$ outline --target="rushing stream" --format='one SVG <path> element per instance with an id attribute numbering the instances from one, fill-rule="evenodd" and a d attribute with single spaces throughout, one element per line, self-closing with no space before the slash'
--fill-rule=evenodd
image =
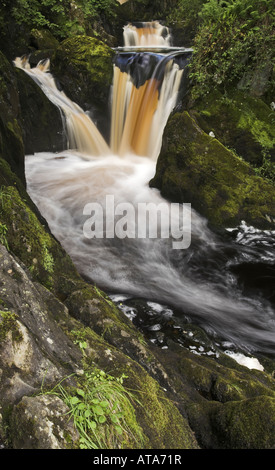
<path id="1" fill-rule="evenodd" d="M 52 231 L 70 255 L 79 271 L 84 277 L 105 290 L 130 318 L 146 331 L 152 341 L 165 347 L 165 334 L 180 332 L 179 344 L 190 346 L 191 332 L 188 341 L 184 339 L 185 326 L 191 323 L 199 325 L 216 341 L 220 340 L 226 349 L 233 351 L 235 347 L 246 353 L 262 353 L 275 355 L 274 252 L 275 233 L 259 231 L 243 223 L 240 227 L 229 229 L 223 238 L 215 234 L 207 227 L 207 221 L 187 205 L 182 212 L 178 208 L 177 230 L 188 241 L 191 213 L 191 242 L 182 249 L 174 249 L 172 237 L 137 236 L 137 215 L 140 204 L 152 204 L 171 214 L 174 206 L 163 199 L 158 190 L 149 188 L 148 183 L 155 173 L 155 167 L 161 144 L 162 134 L 168 118 L 177 103 L 186 64 L 190 56 L 190 50 L 171 48 L 169 30 L 156 24 L 139 27 L 127 26 L 124 31 L 125 45 L 116 55 L 112 90 L 111 129 L 110 143 L 106 143 L 87 114 L 55 87 L 54 79 L 49 71 L 50 63 L 45 61 L 31 70 L 26 59 L 16 59 L 15 64 L 25 70 L 39 85 L 48 97 L 62 111 L 68 136 L 68 150 L 55 154 L 47 152 L 26 156 L 26 176 L 29 193 L 48 222 Z M 161 229 L 168 233 L 174 220 L 163 217 Z M 103 209 L 96 216 L 95 207 Z"/>

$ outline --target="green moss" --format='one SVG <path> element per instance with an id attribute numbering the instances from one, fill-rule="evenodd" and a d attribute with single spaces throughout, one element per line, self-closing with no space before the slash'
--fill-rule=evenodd
<path id="1" fill-rule="evenodd" d="M 180 373 L 186 378 L 188 378 L 188 383 L 192 383 L 196 390 L 206 399 L 212 401 L 217 401 L 223 403 L 230 401 L 237 401 L 262 395 L 270 396 L 275 398 L 274 385 L 274 379 L 267 374 L 256 371 L 249 371 L 235 362 L 222 355 L 218 363 L 206 357 L 190 357 L 190 355 L 182 355 L 178 365 Z"/>
<path id="2" fill-rule="evenodd" d="M 51 252 L 54 242 L 50 234 L 44 231 L 40 223 L 35 215 L 21 198 L 16 188 L 12 186 L 8 186 L 1 190 L 1 200 L 0 211 L 1 219 L 4 220 L 9 232 L 9 244 L 11 248 L 19 257 L 36 277 L 43 278 L 45 285 L 51 286 L 53 282 L 52 276 L 53 270 L 53 255 Z"/>
<path id="3" fill-rule="evenodd" d="M 187 420 L 182 416 L 177 408 L 164 392 L 156 381 L 149 376 L 144 374 L 142 370 L 133 370 L 130 365 L 128 370 L 130 387 L 134 388 L 141 403 L 141 407 L 137 411 L 137 415 L 142 426 L 149 439 L 150 448 L 160 448 L 173 449 L 180 448 L 187 449 L 198 448 L 194 437 Z"/>
<path id="4" fill-rule="evenodd" d="M 228 449 L 269 449 L 274 448 L 275 442 L 275 399 L 270 397 L 261 396 L 254 399 L 244 400 L 244 401 L 228 403 L 214 412 L 212 417 L 214 425 L 218 431 L 219 439 L 219 446 Z"/>
<path id="5" fill-rule="evenodd" d="M 132 433 L 122 443 L 123 448 L 197 448 L 196 442 L 186 419 L 182 416 L 173 402 L 166 394 L 157 382 L 135 361 L 110 344 L 89 327 L 71 330 L 70 335 L 74 342 L 78 344 L 83 352 L 83 369 L 89 371 L 95 366 L 113 376 L 120 377 L 123 373 L 126 377 L 123 383 L 125 390 L 133 395 L 132 405 L 129 409 L 125 409 L 125 418 Z"/>
<path id="6" fill-rule="evenodd" d="M 22 337 L 22 335 L 18 327 L 17 321 L 18 317 L 17 315 L 9 311 L 4 311 L 0 310 L 0 342 L 4 341 L 8 333 L 11 332 L 12 336 L 12 340 L 16 342 L 21 341 Z"/>
<path id="7" fill-rule="evenodd" d="M 199 124 L 206 133 L 213 131 L 220 142 L 230 149 L 234 149 L 237 154 L 250 163 L 257 166 L 261 166 L 263 162 L 263 152 L 269 152 L 271 157 L 275 159 L 275 138 L 274 121 L 275 115 L 271 108 L 259 98 L 254 97 L 239 90 L 233 89 L 225 95 L 223 95 L 217 91 L 210 93 L 196 103 L 195 108 L 192 112 Z"/>
<path id="8" fill-rule="evenodd" d="M 74 36 L 63 41 L 57 49 L 52 59 L 52 69 L 54 76 L 58 78 L 68 96 L 83 107 L 88 103 L 92 103 L 101 106 L 105 106 L 109 93 L 109 88 L 112 82 L 113 72 L 112 60 L 114 53 L 112 49 L 98 39 L 87 36 Z"/>
<path id="9" fill-rule="evenodd" d="M 272 227 L 275 218 L 274 199 L 274 187 L 262 178 L 256 176 L 249 164 L 243 161 L 233 152 L 229 150 L 216 139 L 209 136 L 199 127 L 197 123 L 187 112 L 174 115 L 169 121 L 165 131 L 164 145 L 157 164 L 156 174 L 150 185 L 159 188 L 163 196 L 177 202 L 189 202 L 200 213 L 207 218 L 212 225 L 218 227 L 235 226 L 243 220 L 257 227 Z"/>

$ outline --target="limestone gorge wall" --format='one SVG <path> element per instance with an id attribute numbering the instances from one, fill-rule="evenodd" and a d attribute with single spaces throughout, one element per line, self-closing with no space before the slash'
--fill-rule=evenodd
<path id="1" fill-rule="evenodd" d="M 12 65 L 13 49 L 11 44 L 0 53 L 0 437 L 3 447 L 14 449 L 76 449 L 85 447 L 143 449 L 274 449 L 275 398 L 274 377 L 274 358 L 260 357 L 265 370 L 248 369 L 221 352 L 216 358 L 195 354 L 170 340 L 168 349 L 161 349 L 146 340 L 144 336 L 111 301 L 106 294 L 80 277 L 68 255 L 51 233 L 46 222 L 27 194 L 24 173 L 24 155 L 28 152 L 65 149 L 62 121 L 58 111 L 44 96 L 32 80 Z M 207 100 L 189 101 L 171 117 L 167 127 L 155 177 L 150 184 L 160 189 L 165 197 L 177 201 L 188 199 L 201 214 L 209 218 L 210 224 L 219 229 L 230 223 L 238 223 L 245 217 L 256 226 L 274 229 L 274 187 L 271 180 L 259 175 L 251 164 L 263 149 L 274 155 L 274 127 L 269 125 L 271 110 L 261 97 L 253 97 L 241 91 L 229 98 L 207 95 Z M 93 36 L 83 34 L 65 38 L 54 36 L 43 28 L 29 36 L 25 25 L 20 24 L 20 37 L 15 49 L 30 52 L 31 64 L 50 55 L 53 72 L 68 95 L 88 110 L 92 108 L 104 130 L 105 122 L 102 116 L 112 78 L 112 43 L 116 29 L 112 30 L 107 20 L 104 38 L 99 34 L 105 23 L 103 15 Z M 129 14 L 135 15 L 138 6 L 151 15 L 149 3 L 128 1 L 117 12 L 117 29 Z M 82 429 L 67 413 L 77 408 L 84 411 L 86 435 Z M 196 328 L 199 343 L 205 345 L 210 341 L 204 332 Z M 158 2 L 157 11 L 168 17 L 167 2 Z M 236 116 L 236 107 L 243 118 L 241 125 Z M 223 123 L 225 106 L 227 119 Z M 238 145 L 238 156 L 233 149 Z"/>

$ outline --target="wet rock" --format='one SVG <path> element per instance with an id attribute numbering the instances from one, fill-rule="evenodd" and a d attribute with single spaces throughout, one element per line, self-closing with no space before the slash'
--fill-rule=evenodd
<path id="1" fill-rule="evenodd" d="M 34 29 L 31 31 L 30 40 L 31 46 L 35 47 L 38 50 L 53 50 L 57 48 L 59 44 L 58 40 L 57 40 L 49 30 L 43 29 Z"/>
<path id="2" fill-rule="evenodd" d="M 50 151 L 54 152 L 63 150 L 67 148 L 67 142 L 64 130 L 61 112 L 58 108 L 51 103 L 40 88 L 23 70 L 17 69 L 16 72 L 21 110 L 20 117 L 20 122 L 23 133 L 23 138 L 25 154 L 34 154 L 35 152 Z"/>
<path id="3" fill-rule="evenodd" d="M 217 91 L 210 93 L 196 103 L 191 113 L 203 130 L 208 133 L 212 131 L 220 142 L 227 147 L 234 150 L 241 158 L 255 166 L 261 166 L 265 153 L 270 154 L 271 160 L 275 161 L 275 134 L 270 107 L 261 99 L 246 92 L 234 89 L 227 93 L 226 97 Z"/>
<path id="4" fill-rule="evenodd" d="M 73 420 L 68 418 L 69 409 L 62 401 L 59 397 L 46 395 L 34 397 L 25 397 L 14 407 L 11 418 L 10 437 L 12 446 L 16 449 L 67 449 L 74 448 L 79 440 L 79 436 L 73 424 Z"/>
<path id="5" fill-rule="evenodd" d="M 20 104 L 18 95 L 16 74 L 14 68 L 4 55 L 0 52 L 0 126 L 0 157 L 8 161 L 12 169 L 21 179 L 25 184 L 24 161 L 24 155 L 23 133 L 19 123 L 20 113 Z"/>
<path id="6" fill-rule="evenodd" d="M 252 168 L 232 151 L 223 146 L 218 140 L 206 134 L 187 111 L 173 115 L 169 120 L 165 131 L 163 147 L 158 160 L 154 178 L 150 182 L 150 186 L 158 188 L 164 197 L 175 202 L 187 202 L 203 216 L 207 218 L 210 225 L 216 228 L 237 226 L 243 220 L 257 228 L 274 228 L 275 211 L 274 206 L 274 186 L 262 178 L 256 176 Z"/>

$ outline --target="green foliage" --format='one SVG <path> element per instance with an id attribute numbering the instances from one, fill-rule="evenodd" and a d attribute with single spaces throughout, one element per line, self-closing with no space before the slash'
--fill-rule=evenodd
<path id="1" fill-rule="evenodd" d="M 170 12 L 167 17 L 167 22 L 172 24 L 181 24 L 182 27 L 187 27 L 192 28 L 194 31 L 198 25 L 201 21 L 199 14 L 203 6 L 207 0 L 178 0 L 175 5 L 172 1 Z"/>
<path id="2" fill-rule="evenodd" d="M 206 93 L 214 87 L 223 88 L 239 80 L 246 74 L 247 78 L 251 74 L 250 78 L 246 82 L 246 87 L 249 88 L 255 70 L 261 71 L 267 66 L 271 67 L 272 61 L 274 61 L 275 39 L 274 30 L 275 22 L 273 4 L 272 0 L 234 0 L 226 1 L 210 0 L 203 5 L 199 15 L 202 22 L 195 39 L 191 75 L 194 80 L 195 86 L 193 92 L 195 98 Z"/>
<path id="3" fill-rule="evenodd" d="M 137 440 L 142 441 L 142 434 L 136 423 L 134 410 L 132 404 L 134 398 L 132 394 L 126 390 L 123 384 L 126 377 L 123 373 L 120 377 L 115 377 L 106 373 L 102 370 L 96 369 L 85 372 L 78 386 L 69 391 L 65 389 L 61 383 L 48 393 L 58 395 L 67 405 L 69 409 L 69 415 L 73 420 L 75 426 L 79 433 L 80 448 L 85 449 L 102 449 L 123 447 L 123 443 Z"/>
<path id="4" fill-rule="evenodd" d="M 74 34 L 84 34 L 91 29 L 90 23 L 103 17 L 110 20 L 116 16 L 117 1 L 113 0 L 76 0 L 72 2 L 69 0 L 12 0 L 9 2 L 5 0 L 0 7 L 0 23 L 1 29 L 5 30 L 7 22 L 12 21 L 19 26 L 23 25 L 30 30 L 34 28 L 47 28 L 58 38 L 63 39 Z"/>
<path id="5" fill-rule="evenodd" d="M 0 222 L 0 243 L 4 245 L 9 250 L 8 243 L 6 236 L 8 231 L 7 225 Z"/>
<path id="6" fill-rule="evenodd" d="M 14 341 L 21 341 L 22 339 L 22 335 L 19 329 L 17 321 L 18 320 L 18 316 L 16 314 L 9 311 L 4 311 L 0 310 L 0 342 L 5 340 L 8 333 L 11 332 L 13 342 Z"/>
<path id="7" fill-rule="evenodd" d="M 274 161 L 272 161 L 270 154 L 267 149 L 262 151 L 263 158 L 263 162 L 261 166 L 259 168 L 255 168 L 255 171 L 257 175 L 265 178 L 275 185 L 275 165 Z"/>

